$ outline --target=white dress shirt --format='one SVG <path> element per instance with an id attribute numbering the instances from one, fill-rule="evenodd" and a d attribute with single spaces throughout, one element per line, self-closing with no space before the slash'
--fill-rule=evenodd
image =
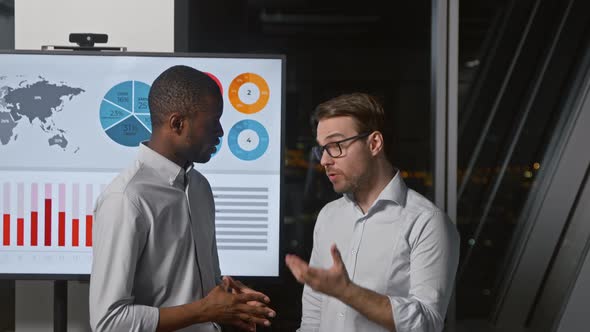
<path id="1" fill-rule="evenodd" d="M 202 298 L 219 282 L 220 273 L 215 233 L 215 220 L 214 201 L 209 183 L 203 175 L 191 168 L 185 170 L 141 143 L 138 158 L 134 165 L 116 177 L 99 197 L 94 211 L 95 221 L 93 227 L 93 260 L 89 294 L 90 321 L 93 331 L 155 331 L 159 320 L 159 308 L 186 304 Z M 182 331 L 217 331 L 217 324 L 205 323 L 192 326 Z"/>
<path id="2" fill-rule="evenodd" d="M 314 231 L 314 240 L 310 266 L 328 269 L 334 264 L 329 247 L 335 242 L 340 251 L 351 281 L 358 285 L 389 297 L 392 309 L 392 315 L 397 332 L 442 332 L 447 307 L 451 296 L 459 257 L 459 235 L 455 226 L 444 213 L 424 197 L 407 187 L 397 172 L 365 215 L 348 194 L 328 204 L 319 213 Z M 383 327 L 369 320 L 358 312 L 335 298 L 314 291 L 306 285 L 302 296 L 302 320 L 299 332 L 314 331 L 338 332 L 356 331 L 387 331 Z"/>

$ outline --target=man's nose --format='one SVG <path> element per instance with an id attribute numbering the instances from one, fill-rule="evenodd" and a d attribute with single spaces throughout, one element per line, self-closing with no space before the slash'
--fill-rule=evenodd
<path id="1" fill-rule="evenodd" d="M 321 165 L 324 166 L 333 164 L 333 159 L 325 149 L 322 152 L 322 154 L 320 162 Z"/>

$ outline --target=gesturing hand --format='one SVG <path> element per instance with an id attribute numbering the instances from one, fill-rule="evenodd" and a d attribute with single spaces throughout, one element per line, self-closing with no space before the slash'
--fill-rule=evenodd
<path id="1" fill-rule="evenodd" d="M 235 287 L 235 281 L 229 277 L 225 277 L 221 284 L 214 288 L 203 300 L 204 310 L 211 321 L 223 324 L 230 324 L 249 331 L 255 331 L 255 324 L 270 326 L 270 322 L 266 317 L 274 317 L 276 313 L 265 305 L 271 301 L 265 294 L 249 289 L 251 291 L 239 293 L 230 292 L 230 285 L 233 281 Z M 263 304 L 262 306 L 253 305 L 249 305 L 248 302 L 257 302 Z"/>
<path id="2" fill-rule="evenodd" d="M 285 259 L 287 265 L 296 279 L 301 283 L 307 284 L 313 289 L 322 293 L 335 297 L 339 297 L 350 284 L 350 280 L 345 266 L 342 260 L 341 255 L 335 244 L 331 245 L 331 253 L 333 260 L 333 265 L 328 269 L 322 269 L 310 267 L 307 263 L 295 255 L 287 255 Z"/>

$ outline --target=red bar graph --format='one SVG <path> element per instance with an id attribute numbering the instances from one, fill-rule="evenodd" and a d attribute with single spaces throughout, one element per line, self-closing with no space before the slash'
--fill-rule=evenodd
<path id="1" fill-rule="evenodd" d="M 31 246 L 38 246 L 38 184 L 34 182 L 31 186 L 31 225 L 30 223 L 31 229 L 31 235 L 30 242 Z"/>
<path id="2" fill-rule="evenodd" d="M 51 184 L 45 184 L 45 201 L 44 199 L 45 207 L 45 227 L 44 232 L 45 230 L 44 246 L 51 246 L 51 239 L 52 211 L 52 201 L 51 196 L 52 188 Z"/>
<path id="3" fill-rule="evenodd" d="M 72 246 L 77 247 L 79 246 L 79 184 L 74 184 L 72 188 Z"/>
<path id="4" fill-rule="evenodd" d="M 86 186 L 86 244 L 87 248 L 92 246 L 92 228 L 93 218 L 92 214 L 94 201 L 92 185 L 88 184 Z"/>
<path id="5" fill-rule="evenodd" d="M 8 214 L 4 214 L 3 217 L 3 245 L 8 246 L 10 245 L 10 215 Z"/>
<path id="6" fill-rule="evenodd" d="M 77 247 L 79 246 L 79 219 L 73 219 L 72 224 L 72 246 Z"/>
<path id="7" fill-rule="evenodd" d="M 91 215 L 87 215 L 86 218 L 86 245 L 87 247 L 91 247 L 92 245 L 92 230 L 93 216 Z"/>
<path id="8" fill-rule="evenodd" d="M 17 218 L 17 246 L 23 246 L 24 244 L 24 219 L 22 218 Z"/>
<path id="9" fill-rule="evenodd" d="M 51 199 L 45 199 L 45 230 L 44 245 L 47 246 L 51 246 Z"/>
<path id="10" fill-rule="evenodd" d="M 65 224 L 66 220 L 65 209 L 65 184 L 59 184 L 58 191 L 59 198 L 58 223 L 58 246 L 65 247 Z"/>
<path id="11" fill-rule="evenodd" d="M 17 246 L 24 246 L 24 183 L 18 183 L 17 186 Z"/>
<path id="12" fill-rule="evenodd" d="M 3 188 L 3 198 L 4 196 L 3 205 L 4 212 L 3 217 L 3 245 L 8 246 L 10 245 L 10 183 L 4 183 Z"/>
<path id="13" fill-rule="evenodd" d="M 37 247 L 92 247 L 93 241 L 92 227 L 95 190 L 99 187 L 94 184 L 69 184 L 10 182 L 0 183 L 0 246 Z"/>
<path id="14" fill-rule="evenodd" d="M 30 240 L 31 246 L 37 246 L 38 244 L 38 212 L 32 210 L 31 215 L 31 238 Z"/>
<path id="15" fill-rule="evenodd" d="M 58 246 L 65 246 L 65 212 L 58 212 Z"/>

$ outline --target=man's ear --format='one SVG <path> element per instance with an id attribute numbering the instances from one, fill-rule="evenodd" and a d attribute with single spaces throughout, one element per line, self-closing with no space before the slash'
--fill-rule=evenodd
<path id="1" fill-rule="evenodd" d="M 375 156 L 380 153 L 383 149 L 384 145 L 383 134 L 379 131 L 375 131 L 369 135 L 369 147 L 373 156 Z"/>
<path id="2" fill-rule="evenodd" d="M 169 127 L 174 133 L 179 134 L 181 133 L 183 128 L 184 122 L 184 116 L 183 116 L 179 113 L 174 112 L 170 115 L 168 119 L 168 123 Z"/>

